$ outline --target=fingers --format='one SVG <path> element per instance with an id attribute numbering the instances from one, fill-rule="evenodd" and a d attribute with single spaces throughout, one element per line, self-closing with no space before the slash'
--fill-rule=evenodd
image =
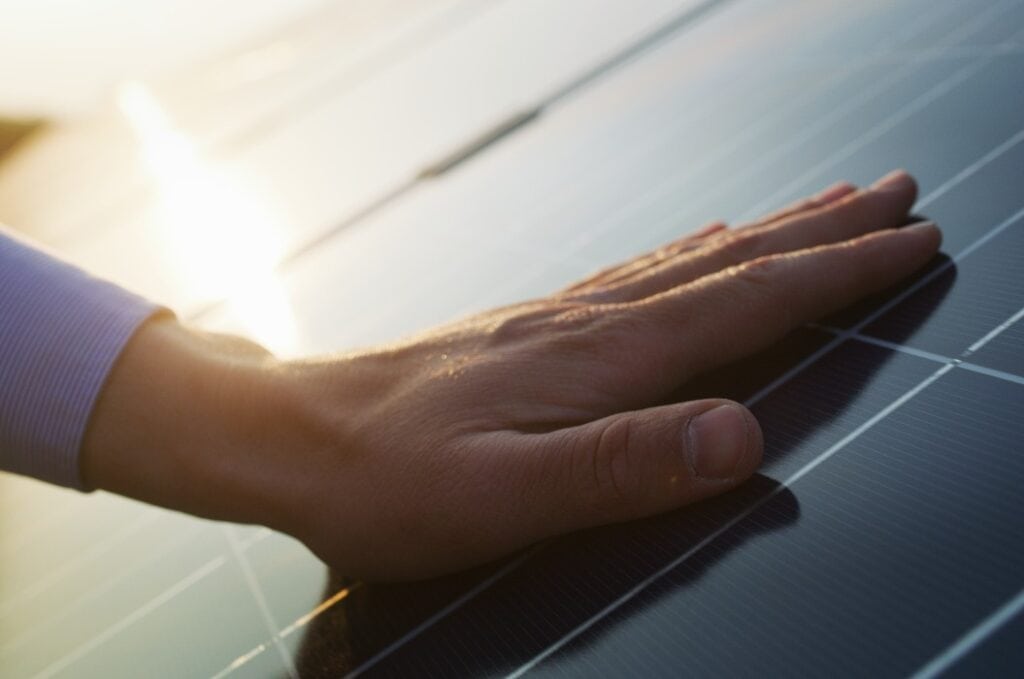
<path id="1" fill-rule="evenodd" d="M 566 292 L 587 292 L 606 287 L 645 272 L 662 263 L 681 254 L 692 251 L 706 244 L 712 236 L 728 229 L 725 223 L 720 221 L 711 223 L 692 234 L 687 235 L 656 250 L 642 255 L 626 262 L 609 267 L 566 289 Z M 784 208 L 742 228 L 747 229 L 759 226 L 809 210 L 823 207 L 855 191 L 857 187 L 847 182 L 839 182 L 825 189 L 815 196 L 802 199 Z"/>
<path id="2" fill-rule="evenodd" d="M 566 288 L 563 292 L 570 293 L 584 292 L 593 288 L 605 286 L 629 275 L 633 272 L 646 269 L 679 254 L 699 247 L 707 238 L 728 228 L 724 222 L 717 221 L 709 224 L 690 234 L 684 236 L 661 247 L 654 251 L 645 253 L 627 261 L 616 264 L 601 270 L 590 276 Z"/>
<path id="3" fill-rule="evenodd" d="M 842 196 L 823 207 L 812 208 L 766 224 L 739 229 L 727 237 L 722 237 L 696 252 L 685 253 L 637 275 L 607 287 L 593 300 L 604 302 L 626 302 L 644 298 L 740 263 L 768 255 L 793 251 L 850 239 L 878 229 L 892 228 L 903 224 L 916 197 L 916 183 L 906 172 L 898 171 L 888 175 L 867 190 L 849 194 L 846 186 L 833 187 L 822 195 Z M 813 200 L 804 205 L 813 205 L 817 202 Z"/>
<path id="4" fill-rule="evenodd" d="M 713 236 L 729 228 L 724 222 L 716 221 L 711 223 L 694 233 L 687 235 L 656 250 L 602 270 L 591 276 L 567 288 L 564 292 L 576 293 L 589 291 L 609 286 L 642 273 L 672 258 L 701 247 Z M 828 187 L 814 196 L 802 199 L 743 228 L 751 228 L 789 217 L 808 210 L 820 208 L 838 200 L 856 191 L 856 187 L 848 182 L 839 182 Z"/>
<path id="5" fill-rule="evenodd" d="M 796 327 L 841 308 L 870 293 L 889 287 L 925 264 L 937 252 L 942 236 L 934 224 L 924 223 L 909 227 L 873 233 L 855 240 L 782 255 L 759 258 L 642 301 L 621 307 L 626 310 L 616 321 L 633 329 L 637 352 L 643 352 L 651 379 L 666 374 L 676 381 L 747 355 L 777 340 Z M 685 331 L 686 343 L 682 346 L 680 338 Z"/>
<path id="6" fill-rule="evenodd" d="M 842 181 L 831 185 L 814 196 L 801 199 L 780 210 L 769 214 L 751 223 L 739 228 L 749 228 L 763 225 L 790 217 L 806 211 L 823 207 L 857 191 L 857 187 L 849 182 Z"/>
<path id="7" fill-rule="evenodd" d="M 663 512 L 731 489 L 750 476 L 760 463 L 763 443 L 760 429 L 753 415 L 739 404 L 723 400 L 703 400 L 616 414 L 590 423 L 541 435 L 524 435 L 523 441 L 528 447 L 526 466 L 530 471 L 520 479 L 525 486 L 523 498 L 538 520 L 537 529 L 543 536 L 611 522 L 619 522 Z"/>

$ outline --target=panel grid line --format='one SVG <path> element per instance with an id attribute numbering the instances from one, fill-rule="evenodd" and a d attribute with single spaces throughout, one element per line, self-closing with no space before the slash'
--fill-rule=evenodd
<path id="1" fill-rule="evenodd" d="M 10 611 L 45 592 L 89 563 L 96 561 L 117 545 L 139 532 L 160 518 L 159 511 L 146 511 L 108 534 L 102 539 L 45 573 L 31 584 L 0 603 L 0 620 L 11 612 Z M 0 642 L 0 649 L 5 645 Z"/>
<path id="2" fill-rule="evenodd" d="M 269 607 L 264 593 L 249 562 L 240 546 L 238 538 L 234 534 L 232 528 L 226 524 L 222 524 L 221 529 L 224 536 L 229 545 L 232 556 L 241 571 L 248 590 L 259 610 L 265 626 L 270 634 L 273 645 L 278 653 L 290 679 L 298 679 L 298 673 L 295 662 L 290 653 L 280 640 L 278 632 L 278 626 Z"/>
<path id="3" fill-rule="evenodd" d="M 210 559 L 193 570 L 189 575 L 161 592 L 152 599 L 124 616 L 103 631 L 52 663 L 48 668 L 41 673 L 34 675 L 33 679 L 48 677 L 75 662 L 160 606 L 202 580 L 227 563 L 227 557 L 222 555 Z M 128 571 L 133 573 L 157 560 L 193 538 L 201 532 L 201 528 L 194 528 L 162 548 Z M 75 602 L 74 606 L 79 606 L 111 589 L 119 580 L 113 579 L 87 592 Z M 19 646 L 44 630 L 38 626 L 27 631 L 25 638 L 19 637 L 13 646 Z M 73 609 L 65 607 L 57 616 L 57 620 L 64 619 Z M 253 540 L 240 547 L 244 550 L 259 540 Z M 42 625 L 52 625 L 54 619 L 43 621 Z M 56 667 L 51 674 L 45 674 L 51 667 Z"/>
<path id="4" fill-rule="evenodd" d="M 277 644 L 341 601 L 345 599 L 361 587 L 362 583 L 358 583 L 345 587 L 323 601 L 309 612 L 301 616 L 266 641 L 257 645 L 231 662 L 222 670 L 210 679 L 222 679 L 240 668 L 265 651 L 269 644 Z"/>
<path id="5" fill-rule="evenodd" d="M 1019 321 L 1024 317 L 1024 306 L 1012 316 L 969 347 L 963 354 L 964 358 L 975 353 L 1010 327 Z"/>
<path id="6" fill-rule="evenodd" d="M 858 333 L 847 333 L 843 330 L 827 326 L 812 324 L 810 327 L 835 335 L 843 334 L 850 339 L 920 358 L 934 362 L 951 364 L 957 367 L 998 379 L 1018 384 L 1024 384 L 1024 376 L 976 364 L 961 358 L 955 358 L 923 350 Z M 1005 322 L 999 326 L 1009 326 L 1009 322 Z"/>
<path id="7" fill-rule="evenodd" d="M 854 333 L 858 332 L 914 293 L 941 275 L 1024 217 L 1024 208 L 1022 208 L 955 255 L 948 261 L 940 265 L 904 290 L 894 296 L 855 325 L 849 332 Z"/>
<path id="8" fill-rule="evenodd" d="M 991 162 L 1004 154 L 1022 141 L 1024 141 L 1024 129 L 1023 129 L 969 165 L 945 182 L 941 184 L 923 197 L 918 201 L 917 208 L 920 209 L 930 204 L 945 194 L 954 187 L 976 173 Z"/>
<path id="9" fill-rule="evenodd" d="M 96 636 L 82 644 L 66 655 L 55 661 L 33 676 L 33 679 L 49 679 L 79 660 L 115 636 L 123 630 L 145 617 L 190 587 L 226 564 L 226 557 L 220 556 L 208 562 L 203 566 L 197 569 L 171 587 L 155 597 Z"/>
<path id="10" fill-rule="evenodd" d="M 396 649 L 431 626 L 508 574 L 546 546 L 547 542 L 543 542 L 527 551 L 469 590 L 401 637 L 390 644 L 368 660 L 346 675 L 346 679 L 353 679 L 369 670 Z"/>
<path id="11" fill-rule="evenodd" d="M 957 367 L 966 370 L 991 377 L 1024 385 L 1024 377 L 1014 375 L 966 361 L 961 361 Z"/>
<path id="12" fill-rule="evenodd" d="M 941 653 L 912 675 L 912 679 L 932 679 L 944 672 L 969 653 L 986 639 L 1011 620 L 1024 609 L 1024 588 L 1010 600 L 972 628 Z"/>
<path id="13" fill-rule="evenodd" d="M 857 139 L 845 145 L 835 154 L 814 166 L 743 214 L 742 220 L 754 219 L 780 201 L 788 194 L 796 190 L 825 170 L 852 156 L 871 142 L 880 138 L 928 106 L 954 90 L 992 62 L 994 57 L 978 59 L 961 68 L 948 78 L 900 109 L 897 113 L 872 127 L 868 132 Z"/>
<path id="14" fill-rule="evenodd" d="M 54 625 L 67 618 L 78 610 L 110 591 L 123 579 L 131 576 L 182 546 L 201 532 L 201 528 L 193 528 L 183 535 L 171 540 L 149 554 L 140 562 L 97 585 L 65 601 L 63 606 L 53 615 L 44 618 L 31 627 L 23 630 L 0 643 L 0 652 L 7 653 L 23 647 L 34 639 L 45 634 Z"/>

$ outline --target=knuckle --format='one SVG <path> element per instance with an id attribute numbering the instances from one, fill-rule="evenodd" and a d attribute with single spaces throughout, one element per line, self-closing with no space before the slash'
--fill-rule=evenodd
<path id="1" fill-rule="evenodd" d="M 611 421 L 582 453 L 576 474 L 583 484 L 590 509 L 600 517 L 609 519 L 621 515 L 623 506 L 636 496 L 640 485 L 638 476 L 630 461 L 632 424 L 629 418 L 622 418 Z"/>
<path id="2" fill-rule="evenodd" d="M 537 305 L 516 309 L 511 313 L 505 314 L 489 322 L 485 328 L 489 346 L 498 346 L 516 343 L 534 336 L 542 332 L 545 324 L 550 318 L 552 312 L 548 305 Z"/>
<path id="3" fill-rule="evenodd" d="M 770 309 L 774 315 L 783 317 L 790 326 L 795 322 L 794 313 L 787 299 L 781 283 L 783 269 L 787 264 L 785 256 L 773 255 L 754 259 L 732 268 L 731 272 L 733 279 L 738 285 L 732 289 L 736 298 L 755 308 Z"/>
<path id="4" fill-rule="evenodd" d="M 584 278 L 562 289 L 558 296 L 562 297 L 576 294 L 603 283 L 606 279 L 611 278 L 618 274 L 621 270 L 629 266 L 628 262 L 604 267 L 597 270 L 588 275 Z"/>
<path id="5" fill-rule="evenodd" d="M 563 355 L 576 356 L 587 356 L 598 352 L 603 353 L 611 336 L 611 324 L 604 308 L 594 304 L 579 304 L 570 307 L 558 313 L 552 318 L 546 332 L 546 344 L 549 349 Z"/>
<path id="6" fill-rule="evenodd" d="M 719 247 L 719 254 L 727 265 L 737 265 L 755 258 L 764 251 L 766 238 L 765 232 L 761 229 L 753 229 L 736 235 L 723 241 Z"/>
<path id="7" fill-rule="evenodd" d="M 765 256 L 746 261 L 732 268 L 732 274 L 734 278 L 746 286 L 767 292 L 771 292 L 776 286 L 785 260 L 779 256 Z"/>

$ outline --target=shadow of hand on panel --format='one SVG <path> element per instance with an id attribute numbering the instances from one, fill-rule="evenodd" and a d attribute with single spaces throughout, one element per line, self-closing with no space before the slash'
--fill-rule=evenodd
<path id="1" fill-rule="evenodd" d="M 892 400 L 889 393 L 935 368 L 919 359 L 861 343 L 843 343 L 752 406 L 765 432 L 766 447 L 763 473 L 726 495 L 648 519 L 579 532 L 535 547 L 532 555 L 432 624 L 419 626 L 516 558 L 432 581 L 395 585 L 351 583 L 332 573 L 325 598 L 350 585 L 350 595 L 311 621 L 297 661 L 303 677 L 338 676 L 370 662 L 381 674 L 464 676 L 508 674 L 523 665 L 677 558 L 713 539 L 717 549 L 687 563 L 694 569 L 665 592 L 701 586 L 701 575 L 728 557 L 743 558 L 744 547 L 752 538 L 769 539 L 772 531 L 799 523 L 799 497 L 779 483 Z M 760 354 L 691 381 L 670 400 L 716 396 L 745 401 L 833 340 L 833 335 L 805 327 Z M 909 284 L 905 283 L 832 317 L 847 328 Z M 721 527 L 773 493 L 772 512 L 753 521 L 740 521 L 720 538 L 714 537 Z M 954 266 L 928 285 L 931 309 L 938 305 L 956 278 Z M 608 618 L 592 628 L 586 642 L 573 644 L 561 651 L 571 653 L 600 642 L 601 633 L 615 624 Z M 626 609 L 631 616 L 642 616 L 651 599 L 642 604 L 635 600 Z M 908 337 L 925 315 L 905 325 Z M 949 259 L 940 257 L 925 272 Z"/>
<path id="2" fill-rule="evenodd" d="M 794 495 L 760 474 L 734 493 L 704 502 L 696 513 L 686 508 L 641 521 L 583 531 L 534 548 L 527 561 L 509 575 L 510 581 L 499 580 L 471 603 L 475 606 L 499 593 L 502 601 L 486 604 L 487 625 L 459 625 L 457 635 L 462 641 L 452 646 L 434 649 L 439 655 L 430 658 L 430 668 L 415 662 L 394 671 L 383 661 L 378 668 L 396 676 L 473 676 L 511 672 L 533 655 L 511 658 L 490 654 L 490 647 L 473 641 L 475 635 L 498 635 L 524 624 L 552 624 L 555 635 L 563 626 L 568 630 L 607 604 L 606 593 L 613 599 L 676 555 L 684 552 L 730 518 L 740 506 L 776 489 L 783 511 L 775 513 L 776 524 L 758 527 L 743 534 L 745 539 L 796 522 L 800 510 Z M 296 662 L 301 677 L 340 677 L 365 664 L 390 645 L 520 555 L 490 565 L 448 577 L 416 583 L 388 584 L 354 583 L 332 571 L 326 593 L 327 597 L 347 587 L 352 594 L 311 622 Z M 538 620 L 530 617 L 541 610 L 543 600 L 557 600 L 564 608 L 561 620 Z M 544 646 L 525 640 L 516 648 L 540 652 Z M 518 597 L 507 587 L 514 580 L 517 587 L 530 588 Z M 473 654 L 465 664 L 459 654 Z M 743 542 L 733 540 L 733 548 Z"/>

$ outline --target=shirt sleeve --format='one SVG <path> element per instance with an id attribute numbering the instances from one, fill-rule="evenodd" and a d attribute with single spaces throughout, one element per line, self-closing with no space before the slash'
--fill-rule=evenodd
<path id="1" fill-rule="evenodd" d="M 0 469 L 85 491 L 79 471 L 79 454 L 90 415 L 114 362 L 138 326 L 162 308 L 111 283 L 99 279 L 48 254 L 0 227 Z"/>

